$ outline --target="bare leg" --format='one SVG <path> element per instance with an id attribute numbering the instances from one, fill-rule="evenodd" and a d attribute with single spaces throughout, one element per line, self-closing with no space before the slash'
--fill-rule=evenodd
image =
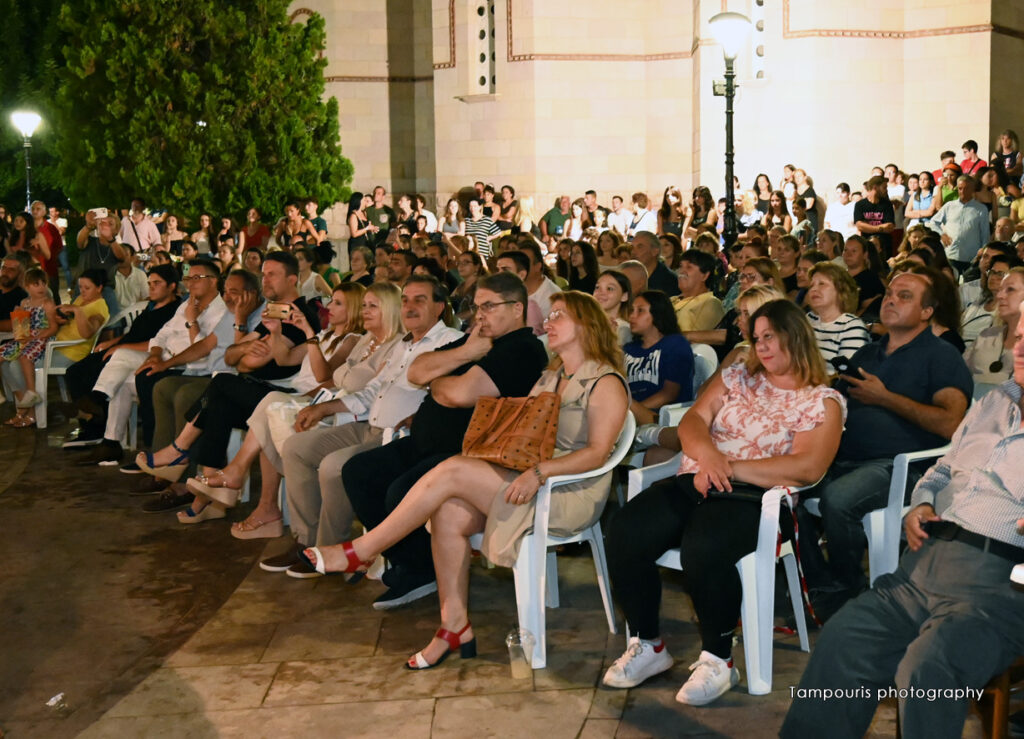
<path id="1" fill-rule="evenodd" d="M 441 608 L 441 624 L 443 628 L 456 633 L 468 624 L 468 596 L 470 555 L 469 536 L 483 530 L 486 520 L 486 515 L 462 500 L 452 498 L 443 503 L 431 518 L 431 543 Z M 435 637 L 422 652 L 424 658 L 430 663 L 435 663 L 449 646 L 446 642 Z M 471 629 L 460 637 L 463 644 L 474 638 Z"/>
<path id="2" fill-rule="evenodd" d="M 173 443 L 181 450 L 188 450 L 202 434 L 202 430 L 194 425 L 192 421 L 186 423 L 181 432 Z M 153 465 L 158 466 L 170 464 L 181 455 L 173 446 L 168 446 L 153 453 Z"/>
<path id="3" fill-rule="evenodd" d="M 208 478 L 208 484 L 215 487 L 241 488 L 252 464 L 256 461 L 261 452 L 257 434 L 247 433 L 244 438 L 242 446 L 234 458 L 221 470 L 213 468 L 204 468 L 204 473 Z M 261 461 L 261 472 L 265 467 Z M 271 467 L 273 474 L 277 475 L 276 471 Z M 264 490 L 266 487 L 266 482 L 264 482 Z"/>
<path id="4" fill-rule="evenodd" d="M 18 359 L 25 381 L 27 391 L 35 391 L 35 364 L 22 354 Z"/>
<path id="5" fill-rule="evenodd" d="M 258 521 L 269 522 L 282 518 L 282 513 L 278 503 L 278 493 L 281 479 L 281 475 L 275 468 L 266 455 L 260 452 L 259 457 L 262 483 L 259 500 L 257 506 L 251 513 L 246 522 L 253 522 Z M 246 435 L 246 442 L 251 437 L 255 437 L 255 433 Z M 236 462 L 238 457 L 232 463 Z"/>

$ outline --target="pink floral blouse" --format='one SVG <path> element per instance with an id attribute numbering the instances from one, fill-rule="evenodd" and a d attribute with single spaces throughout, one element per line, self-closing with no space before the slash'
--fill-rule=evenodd
<path id="1" fill-rule="evenodd" d="M 813 429 L 825 420 L 825 399 L 833 399 L 840 405 L 844 423 L 846 416 L 846 401 L 839 392 L 824 386 L 806 386 L 796 390 L 781 389 L 773 385 L 762 372 L 751 376 L 742 362 L 723 369 L 721 376 L 727 391 L 723 405 L 710 424 L 710 435 L 715 445 L 727 458 L 737 460 L 755 460 L 790 454 L 795 434 Z M 699 463 L 684 453 L 678 474 L 696 474 L 699 470 Z"/>

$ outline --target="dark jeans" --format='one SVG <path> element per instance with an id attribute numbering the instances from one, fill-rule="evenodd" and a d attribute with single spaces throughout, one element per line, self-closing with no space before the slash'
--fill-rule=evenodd
<path id="1" fill-rule="evenodd" d="M 421 476 L 454 453 L 435 453 L 425 455 L 418 451 L 413 438 L 409 436 L 352 457 L 342 468 L 342 478 L 353 509 L 361 522 L 369 529 L 377 526 L 393 511 Z M 434 572 L 429 533 L 421 526 L 383 553 L 390 563 L 419 579 L 434 580 Z"/>
<path id="2" fill-rule="evenodd" d="M 91 353 L 81 360 L 68 367 L 65 374 L 65 380 L 70 397 L 74 402 L 89 393 L 93 388 L 107 362 L 103 357 L 104 352 Z"/>
<path id="3" fill-rule="evenodd" d="M 181 375 L 184 371 L 180 369 L 173 369 L 158 373 L 145 373 L 134 376 L 139 406 L 139 425 L 141 429 L 142 439 L 141 443 L 144 447 L 151 448 L 155 426 L 155 415 L 153 403 L 153 389 L 157 382 L 165 378 Z"/>
<path id="4" fill-rule="evenodd" d="M 199 465 L 220 468 L 226 465 L 227 448 L 232 430 L 246 428 L 248 419 L 259 403 L 265 396 L 274 391 L 293 392 L 290 388 L 279 387 L 248 376 L 222 373 L 213 377 L 200 399 L 189 409 L 188 418 L 204 433 L 192 448 L 191 458 Z"/>
<path id="5" fill-rule="evenodd" d="M 716 498 L 701 501 L 693 485 L 693 475 L 680 475 L 655 484 L 630 501 L 611 521 L 607 538 L 607 556 L 613 592 L 633 632 L 643 639 L 654 639 L 660 635 L 659 620 L 661 584 L 656 561 L 669 548 L 681 547 L 681 561 L 699 624 L 704 649 L 724 659 L 730 657 L 733 632 L 740 615 L 742 588 L 735 562 L 756 549 L 761 505 L 751 500 Z M 791 516 L 783 509 L 784 533 L 792 530 Z M 753 486 L 741 486 L 744 490 L 751 491 Z"/>

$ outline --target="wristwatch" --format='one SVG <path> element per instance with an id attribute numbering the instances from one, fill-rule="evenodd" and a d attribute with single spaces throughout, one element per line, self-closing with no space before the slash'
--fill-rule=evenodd
<path id="1" fill-rule="evenodd" d="M 239 324 L 235 323 L 237 324 L 233 324 L 233 328 L 237 331 L 242 332 L 246 332 L 247 328 L 245 324 Z"/>
<path id="2" fill-rule="evenodd" d="M 186 329 L 190 329 L 198 324 L 186 320 L 185 324 L 184 324 Z"/>

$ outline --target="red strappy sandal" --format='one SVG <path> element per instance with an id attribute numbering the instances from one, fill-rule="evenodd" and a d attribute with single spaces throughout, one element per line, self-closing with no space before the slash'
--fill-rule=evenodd
<path id="1" fill-rule="evenodd" d="M 416 653 L 404 664 L 407 670 L 423 670 L 433 668 L 440 664 L 455 650 L 459 651 L 461 658 L 468 659 L 476 656 L 476 637 L 465 643 L 461 643 L 461 636 L 472 627 L 468 621 L 466 626 L 457 633 L 441 628 L 436 632 L 435 637 L 446 641 L 449 646 L 436 662 L 430 664 L 423 656 L 422 651 Z"/>

